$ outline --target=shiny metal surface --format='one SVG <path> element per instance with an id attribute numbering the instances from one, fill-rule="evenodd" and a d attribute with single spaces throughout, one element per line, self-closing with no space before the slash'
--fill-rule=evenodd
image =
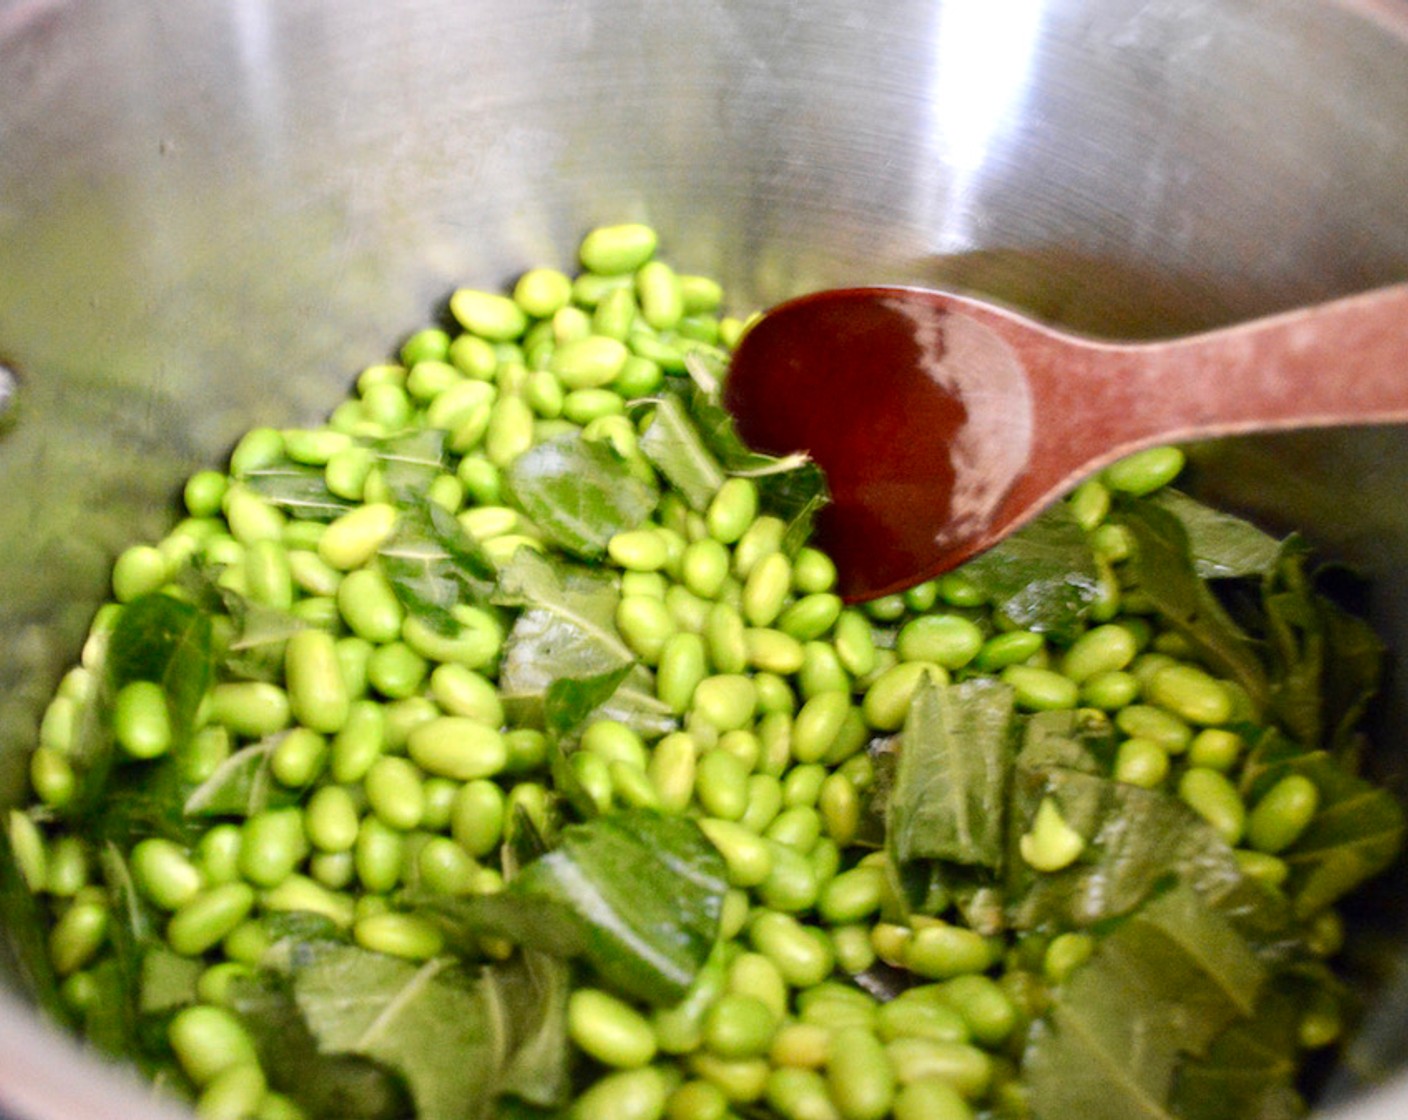
<path id="1" fill-rule="evenodd" d="M 819 285 L 940 282 L 989 294 L 1076 327 L 1145 336 L 1210 325 L 1408 278 L 1408 0 L 850 0 L 520 1 L 240 0 L 132 4 L 111 0 L 0 0 L 0 364 L 20 372 L 0 393 L 0 806 L 18 798 L 38 704 L 75 648 L 118 548 L 163 526 L 184 471 L 217 458 L 246 426 L 320 416 L 361 367 L 432 315 L 456 283 L 498 284 L 531 262 L 561 260 L 590 223 L 640 217 L 657 224 L 676 263 L 723 277 L 741 310 Z M 1240 442 L 1206 450 L 1211 491 L 1280 525 L 1302 524 L 1326 550 L 1383 577 L 1370 605 L 1394 647 L 1407 650 L 1408 438 L 1398 430 Z M 41 1027 L 9 980 L 0 989 L 0 1108 L 36 1120 L 161 1114 L 142 1095 Z M 1407 1000 L 1384 999 L 1366 1061 L 1402 1066 Z M 1408 1082 L 1351 1099 L 1337 1116 L 1377 1120 L 1408 1111 Z M 1408 704 L 1396 692 L 1385 716 L 1390 727 L 1408 725 Z M 1402 941 L 1408 918 L 1385 906 L 1383 920 Z"/>

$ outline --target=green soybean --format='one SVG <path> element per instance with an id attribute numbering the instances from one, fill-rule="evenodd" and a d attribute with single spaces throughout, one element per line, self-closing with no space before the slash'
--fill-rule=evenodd
<path id="1" fill-rule="evenodd" d="M 164 754 L 171 749 L 174 735 L 171 718 L 164 689 L 156 682 L 140 680 L 125 685 L 118 693 L 114 701 L 112 721 L 115 739 L 126 753 L 137 759 L 152 759 Z"/>
<path id="2" fill-rule="evenodd" d="M 591 988 L 578 988 L 568 998 L 567 1017 L 568 1034 L 579 1049 L 606 1065 L 619 1069 L 635 1069 L 648 1065 L 656 1055 L 657 1043 L 649 1021 L 632 1007 L 609 993 Z"/>
<path id="3" fill-rule="evenodd" d="M 572 1120 L 660 1120 L 664 1114 L 670 1085 L 663 1072 L 652 1066 L 618 1071 L 596 1081 L 577 1098 L 571 1109 Z"/>
<path id="4" fill-rule="evenodd" d="M 884 1047 L 876 1036 L 864 1028 L 846 1028 L 836 1032 L 826 1070 L 826 1077 L 832 1098 L 844 1120 L 879 1120 L 889 1114 L 896 1093 L 896 1073 Z"/>
<path id="5" fill-rule="evenodd" d="M 1290 774 L 1280 780 L 1263 795 L 1252 810 L 1247 820 L 1246 833 L 1249 844 L 1256 850 L 1270 854 L 1277 854 L 1292 846 L 1300 837 L 1313 819 L 1320 803 L 1320 793 L 1315 783 L 1303 775 Z"/>
<path id="6" fill-rule="evenodd" d="M 207 1085 L 226 1069 L 257 1064 L 257 1054 L 252 1040 L 238 1017 L 223 1008 L 205 1005 L 194 1005 L 178 1011 L 167 1027 L 168 1039 L 183 1070 L 197 1086 Z"/>
<path id="7" fill-rule="evenodd" d="M 429 773 L 462 781 L 490 777 L 502 771 L 507 763 L 507 750 L 503 735 L 495 728 L 470 718 L 455 716 L 443 716 L 422 724 L 411 731 L 406 746 L 412 760 Z"/>
<path id="8" fill-rule="evenodd" d="M 255 902 L 255 891 L 248 883 L 228 882 L 211 887 L 192 898 L 174 913 L 166 929 L 167 943 L 179 953 L 190 956 L 200 955 L 218 943 L 247 917 Z"/>
<path id="9" fill-rule="evenodd" d="M 1235 846 L 1241 839 L 1246 826 L 1246 809 L 1236 789 L 1224 774 L 1214 770 L 1194 767 L 1185 771 L 1179 780 L 1178 789 L 1179 796 L 1214 828 L 1229 845 Z"/>

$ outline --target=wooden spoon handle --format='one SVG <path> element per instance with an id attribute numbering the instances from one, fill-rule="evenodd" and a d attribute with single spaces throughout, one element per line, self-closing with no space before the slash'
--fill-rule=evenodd
<path id="1" fill-rule="evenodd" d="M 1283 428 L 1408 421 L 1408 284 L 1402 284 L 1182 339 L 1131 345 L 1089 343 L 1080 366 L 1073 372 L 1070 351 L 1050 353 L 1063 367 L 1046 373 L 1038 355 L 1028 354 L 1034 389 L 1057 414 L 1081 415 L 1081 402 L 1099 394 L 1099 424 L 1067 428 L 1062 454 L 1079 465 L 1094 468 L 1142 445 Z"/>

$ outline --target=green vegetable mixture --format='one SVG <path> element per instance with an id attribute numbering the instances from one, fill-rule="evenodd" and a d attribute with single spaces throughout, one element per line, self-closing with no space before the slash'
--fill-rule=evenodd
<path id="1" fill-rule="evenodd" d="M 1381 648 L 1367 626 L 1316 592 L 1302 541 L 1273 538 L 1170 487 L 1184 456 L 1163 448 L 1115 464 L 1012 538 L 953 574 L 856 608 L 839 600 L 831 561 L 806 542 L 825 482 L 813 464 L 750 453 L 718 403 L 718 383 L 745 322 L 720 315 L 720 285 L 657 261 L 652 230 L 629 224 L 592 231 L 580 246 L 581 275 L 533 268 L 508 295 L 461 290 L 449 300 L 455 328 L 417 331 L 392 363 L 368 367 L 323 428 L 249 431 L 223 471 L 199 471 L 183 492 L 188 515 L 164 540 L 124 551 L 80 659 L 47 709 L 31 768 L 34 799 L 0 834 L 0 895 L 37 993 L 50 1011 L 211 1120 L 569 1118 L 580 1120 L 965 1120 L 969 1118 L 1275 1120 L 1303 1113 L 1296 1079 L 1305 1054 L 1335 1044 L 1353 1009 L 1331 965 L 1344 936 L 1336 904 L 1398 854 L 1405 821 L 1393 796 L 1359 776 L 1357 722 L 1378 682 Z"/>

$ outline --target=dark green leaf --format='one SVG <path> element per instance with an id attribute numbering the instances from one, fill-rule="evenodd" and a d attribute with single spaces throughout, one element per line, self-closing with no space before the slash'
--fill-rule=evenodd
<path id="1" fill-rule="evenodd" d="M 217 767 L 212 775 L 191 791 L 184 801 L 182 811 L 188 816 L 224 816 L 247 817 L 271 807 L 297 803 L 297 794 L 279 787 L 271 773 L 271 757 L 282 735 L 249 745 L 237 751 Z"/>
<path id="2" fill-rule="evenodd" d="M 1196 575 L 1190 555 L 1187 533 L 1175 515 L 1149 502 L 1130 501 L 1122 504 L 1113 516 L 1130 530 L 1134 540 L 1133 555 L 1128 563 L 1132 565 L 1138 588 L 1148 596 L 1166 623 L 1186 638 L 1213 669 L 1241 685 L 1258 713 L 1266 710 L 1270 697 L 1270 686 L 1255 643 L 1235 623 L 1205 583 Z"/>
<path id="3" fill-rule="evenodd" d="M 1343 771 L 1326 752 L 1313 752 L 1290 761 L 1289 769 L 1310 778 L 1321 792 L 1321 806 L 1305 832 L 1280 857 L 1292 868 L 1287 890 L 1294 897 L 1297 914 L 1310 917 L 1387 868 L 1402 850 L 1405 831 L 1404 809 L 1389 791 Z"/>
<path id="4" fill-rule="evenodd" d="M 1322 597 L 1320 605 L 1327 647 L 1326 662 L 1322 679 L 1323 701 L 1323 745 L 1342 759 L 1349 759 L 1358 747 L 1360 722 L 1381 685 L 1387 652 L 1377 633 L 1368 622 Z"/>
<path id="5" fill-rule="evenodd" d="M 1150 502 L 1175 516 L 1182 525 L 1187 536 L 1194 569 L 1201 578 L 1210 579 L 1262 576 L 1273 570 L 1281 554 L 1282 543 L 1274 537 L 1242 518 L 1208 506 L 1177 490 L 1164 489 L 1151 496 Z"/>
<path id="6" fill-rule="evenodd" d="M 201 961 L 175 953 L 158 942 L 148 947 L 142 958 L 139 1010 L 143 1015 L 173 1011 L 197 1000 L 196 983 L 205 967 Z"/>
<path id="7" fill-rule="evenodd" d="M 164 950 L 156 913 L 137 890 L 126 860 L 115 844 L 106 843 L 99 853 L 99 862 L 107 894 L 110 917 L 108 942 L 111 950 L 106 963 L 111 967 L 110 986 L 103 996 L 111 1004 L 103 1011 L 102 1043 L 108 1053 L 142 1062 L 149 1058 L 140 1028 L 146 984 L 145 961 L 150 950 Z"/>
<path id="8" fill-rule="evenodd" d="M 940 689 L 926 678 L 915 695 L 900 740 L 898 767 L 890 796 L 887 834 L 891 860 L 904 879 L 905 869 L 918 861 L 934 860 L 995 871 L 1001 867 L 1005 849 L 1007 789 L 1011 771 L 1014 703 L 1011 687 L 989 679 L 977 679 Z M 922 909 L 922 901 L 911 896 L 911 905 Z"/>
<path id="9" fill-rule="evenodd" d="M 322 1053 L 294 998 L 291 978 L 264 970 L 253 977 L 236 981 L 231 987 L 231 1009 L 239 1015 L 252 1036 L 271 1086 L 294 1100 L 315 1120 L 399 1120 L 413 1111 L 401 1083 L 376 1062 L 350 1053 Z"/>
<path id="10" fill-rule="evenodd" d="M 246 472 L 242 479 L 243 484 L 266 501 L 296 518 L 324 522 L 330 522 L 353 509 L 355 504 L 334 494 L 326 486 L 324 470 L 320 467 L 297 463 L 287 458 L 262 468 Z"/>
<path id="11" fill-rule="evenodd" d="M 491 1115 L 496 1094 L 493 1073 L 505 1058 L 505 1028 L 486 1013 L 484 992 L 468 970 L 448 957 L 417 964 L 351 946 L 339 946 L 322 953 L 292 976 L 294 999 L 321 1053 L 359 1055 L 396 1071 L 404 1079 L 420 1120 L 470 1120 Z"/>
<path id="12" fill-rule="evenodd" d="M 496 601 L 503 605 L 524 607 L 506 640 L 498 686 L 512 721 L 546 727 L 546 698 L 555 681 L 591 681 L 630 667 L 624 679 L 594 716 L 619 720 L 648 736 L 663 734 L 677 726 L 672 713 L 656 698 L 653 675 L 639 664 L 615 627 L 614 616 L 620 596 L 614 580 L 608 574 L 577 565 L 557 564 L 529 550 L 521 550 L 500 574 Z"/>
<path id="13" fill-rule="evenodd" d="M 829 499 L 824 472 L 814 463 L 802 456 L 779 458 L 749 449 L 738 436 L 732 415 L 720 404 L 717 394 L 698 389 L 693 394 L 690 412 L 705 443 L 729 474 L 752 477 L 758 489 L 760 512 L 783 519 L 788 525 L 784 540 L 785 551 L 794 552 L 808 539 L 816 515 Z"/>
<path id="14" fill-rule="evenodd" d="M 136 598 L 122 609 L 108 643 L 106 665 L 108 681 L 114 693 L 133 681 L 150 681 L 161 685 L 166 694 L 179 745 L 194 726 L 196 714 L 213 678 L 212 628 L 208 617 L 196 607 L 159 592 Z"/>
<path id="15" fill-rule="evenodd" d="M 1063 986 L 1047 1016 L 1035 1026 L 1022 1064 L 1038 1120 L 1078 1117 L 1084 1120 L 1173 1120 L 1170 1099 L 1175 1068 L 1182 1054 L 1202 1054 L 1222 1030 L 1252 1012 L 1267 975 L 1230 924 L 1187 886 L 1176 888 L 1151 901 L 1101 942 L 1095 957 Z"/>
<path id="16" fill-rule="evenodd" d="M 652 402 L 655 413 L 639 442 L 641 452 L 684 498 L 696 512 L 704 512 L 726 476 L 723 468 L 704 442 L 679 399 L 671 394 Z"/>
<path id="17" fill-rule="evenodd" d="M 1294 1087 L 1300 1063 L 1298 1037 L 1301 1009 L 1296 1000 L 1273 988 L 1265 994 L 1253 1019 L 1236 1022 L 1216 1039 L 1205 1057 L 1185 1059 L 1177 1072 L 1171 1097 L 1173 1109 L 1182 1120 L 1297 1120 L 1305 1114 L 1305 1103 Z"/>
<path id="18" fill-rule="evenodd" d="M 1284 549 L 1277 566 L 1267 579 L 1263 597 L 1272 674 L 1272 709 L 1280 723 L 1301 743 L 1347 753 L 1356 746 L 1356 726 L 1379 687 L 1385 648 L 1370 626 L 1317 592 L 1306 570 L 1308 551 L 1294 538 Z"/>
<path id="19" fill-rule="evenodd" d="M 222 658 L 222 670 L 227 677 L 281 683 L 283 678 L 283 659 L 286 642 L 294 634 L 311 624 L 288 612 L 263 605 L 221 588 L 220 599 L 232 625 Z"/>
<path id="20" fill-rule="evenodd" d="M 544 1109 L 567 1106 L 572 1096 L 571 1072 L 572 1049 L 567 1035 L 567 1002 L 570 991 L 570 968 L 566 961 L 526 948 L 507 961 L 486 968 L 481 980 L 496 1010 L 496 1020 L 508 1024 L 513 1034 L 510 1057 L 499 1081 L 500 1092 Z"/>
<path id="21" fill-rule="evenodd" d="M 59 992 L 59 985 L 48 954 L 48 924 L 39 900 L 26 883 L 15 859 L 8 828 L 0 828 L 0 913 L 5 917 L 0 926 L 0 957 L 22 987 L 56 1023 L 71 1022 L 72 1014 Z"/>
<path id="22" fill-rule="evenodd" d="M 1015 928 L 1057 932 L 1073 928 L 1088 928 L 1134 912 L 1171 880 L 1185 882 L 1232 924 L 1270 961 L 1293 953 L 1298 938 L 1285 900 L 1245 877 L 1230 847 L 1206 821 L 1175 796 L 1064 768 L 1032 769 L 1019 765 L 1015 778 L 1008 852 L 1015 850 L 1017 837 L 1030 828 L 1042 799 L 1052 797 L 1066 822 L 1087 839 L 1086 850 L 1075 864 L 1055 873 L 1035 873 L 1018 855 L 1009 856 L 1007 888 L 1010 920 Z"/>
<path id="23" fill-rule="evenodd" d="M 548 733 L 556 739 L 561 740 L 571 735 L 585 723 L 590 714 L 609 701 L 631 671 L 632 665 L 625 664 L 613 669 L 589 678 L 561 678 L 552 682 L 547 691 L 545 701 L 545 722 Z"/>
<path id="24" fill-rule="evenodd" d="M 178 758 L 167 756 L 150 763 L 129 763 L 113 768 L 102 790 L 102 796 L 92 810 L 72 823 L 75 829 L 95 844 L 113 843 L 124 851 L 146 836 L 160 836 L 184 845 L 193 845 L 206 827 L 199 820 L 184 816 L 183 807 L 194 786 L 183 777 Z"/>
<path id="25" fill-rule="evenodd" d="M 425 622 L 433 631 L 449 638 L 459 633 L 460 623 L 451 612 L 462 603 L 481 605 L 488 603 L 497 572 L 477 542 L 469 536 L 447 510 L 422 496 L 404 501 L 393 538 L 379 551 L 379 565 L 408 614 Z"/>
<path id="26" fill-rule="evenodd" d="M 447 468 L 446 433 L 440 429 L 426 428 L 371 442 L 385 485 L 397 507 L 413 506 L 423 501 L 431 484 Z"/>
<path id="27" fill-rule="evenodd" d="M 659 491 L 635 476 L 608 443 L 584 440 L 579 434 L 568 434 L 537 445 L 517 457 L 504 472 L 504 487 L 509 500 L 532 520 L 553 542 L 568 552 L 588 560 L 601 558 L 612 535 L 638 527 L 651 515 L 659 499 Z"/>
<path id="28" fill-rule="evenodd" d="M 171 715 L 175 745 L 179 749 L 193 729 L 197 711 L 214 677 L 211 622 L 199 608 L 157 591 L 126 603 L 108 640 L 103 685 L 81 711 L 70 758 L 79 782 L 73 803 L 65 812 L 91 834 L 102 833 L 95 825 L 96 816 L 113 811 L 109 780 L 115 771 L 118 758 L 110 722 L 112 695 L 133 681 L 151 681 L 163 687 Z M 134 795 L 149 802 L 151 795 L 137 788 Z"/>
<path id="29" fill-rule="evenodd" d="M 692 820 L 631 809 L 563 829 L 557 847 L 523 869 L 500 894 L 459 898 L 420 898 L 417 905 L 440 921 L 455 942 L 485 931 L 564 957 L 584 957 L 608 984 L 624 994 L 661 1006 L 679 1000 L 706 960 L 715 941 L 726 886 L 722 859 Z"/>
<path id="30" fill-rule="evenodd" d="M 1019 626 L 1050 633 L 1059 638 L 1073 637 L 1100 590 L 1100 572 L 1086 534 L 1063 503 L 1058 503 L 1026 526 L 985 553 L 966 563 L 960 570 L 975 583 L 989 601 Z"/>

